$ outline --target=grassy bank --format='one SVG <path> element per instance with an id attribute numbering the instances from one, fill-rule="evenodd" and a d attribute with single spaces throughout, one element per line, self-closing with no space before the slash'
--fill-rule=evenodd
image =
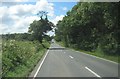
<path id="1" fill-rule="evenodd" d="M 3 70 L 2 76 L 5 77 L 27 77 L 33 69 L 34 67 L 37 63 L 42 57 L 46 51 L 48 49 L 46 49 L 37 41 L 21 41 L 9 40 L 5 41 L 4 39 L 3 43 L 3 47 L 2 60 L 2 72 Z M 46 41 L 43 41 L 43 44 L 48 48 L 50 44 Z"/>
<path id="2" fill-rule="evenodd" d="M 103 53 L 100 49 L 95 49 L 97 50 L 93 52 L 87 51 L 82 50 L 71 47 L 66 47 L 68 48 L 76 50 L 84 53 L 92 55 L 103 58 L 109 60 L 119 63 L 120 63 L 120 61 L 118 60 L 120 57 L 120 56 L 116 55 L 108 55 Z M 65 47 L 65 44 L 62 42 L 57 42 L 59 45 L 60 43 L 60 45 Z"/>

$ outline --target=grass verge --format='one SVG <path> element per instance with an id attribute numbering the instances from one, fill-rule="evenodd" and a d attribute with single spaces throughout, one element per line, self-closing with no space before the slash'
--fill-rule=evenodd
<path id="1" fill-rule="evenodd" d="M 3 59 L 2 62 L 3 62 L 2 67 L 3 72 L 2 75 L 4 77 L 27 77 L 31 72 L 34 68 L 35 66 L 42 57 L 46 51 L 47 49 L 42 46 L 39 42 L 35 41 L 31 42 L 33 41 L 18 41 L 12 40 L 8 40 L 3 42 L 3 46 L 2 59 Z M 48 49 L 50 45 L 47 41 L 44 41 L 43 43 Z"/>
<path id="2" fill-rule="evenodd" d="M 97 49 L 96 51 L 92 52 L 82 50 L 73 48 L 71 47 L 66 47 L 80 52 L 81 52 L 95 56 L 109 60 L 119 63 L 120 63 L 120 62 L 119 60 L 120 56 L 116 55 L 107 55 L 103 53 L 102 52 L 101 50 Z M 64 47 L 65 47 L 64 43 L 62 42 L 56 42 L 59 44 Z"/>

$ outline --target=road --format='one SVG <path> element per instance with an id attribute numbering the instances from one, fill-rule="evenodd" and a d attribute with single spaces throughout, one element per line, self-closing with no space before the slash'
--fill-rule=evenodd
<path id="1" fill-rule="evenodd" d="M 32 76 L 37 77 L 100 77 L 98 78 L 105 77 L 118 77 L 118 64 L 110 61 L 93 56 L 80 52 L 69 49 L 66 49 L 55 43 L 52 43 L 50 48 L 44 57 L 38 64 L 32 73 L 31 77 Z"/>

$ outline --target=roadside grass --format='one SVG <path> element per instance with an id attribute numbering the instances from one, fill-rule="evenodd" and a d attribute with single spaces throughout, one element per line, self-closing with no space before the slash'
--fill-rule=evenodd
<path id="1" fill-rule="evenodd" d="M 27 77 L 31 72 L 34 68 L 35 66 L 42 57 L 46 51 L 47 49 L 42 46 L 38 41 L 23 41 L 7 40 L 9 41 L 4 41 L 3 44 L 3 48 L 2 57 L 3 61 L 1 62 L 3 62 L 2 66 L 3 74 L 2 72 L 3 76 L 4 77 Z M 47 47 L 49 48 L 50 44 L 46 41 L 44 41 L 43 44 Z"/>
<path id="2" fill-rule="evenodd" d="M 2 53 L 0 51 L 0 62 L 2 59 Z"/>
<path id="3" fill-rule="evenodd" d="M 120 61 L 118 60 L 120 57 L 120 56 L 116 55 L 107 55 L 101 52 L 96 51 L 92 52 L 82 50 L 78 49 L 75 49 L 75 50 L 88 54 L 102 58 L 113 61 L 119 63 L 120 63 Z"/>
<path id="4" fill-rule="evenodd" d="M 65 48 L 69 48 L 80 52 L 88 54 L 99 57 L 109 60 L 119 63 L 120 63 L 119 58 L 120 60 L 120 56 L 118 55 L 108 55 L 103 53 L 102 50 L 98 49 L 97 49 L 93 52 L 81 50 L 82 49 L 78 49 L 71 47 L 67 47 Z M 64 47 L 65 47 L 64 43 L 62 42 L 56 42 L 59 44 Z"/>
<path id="5" fill-rule="evenodd" d="M 0 79 L 2 76 L 2 50 L 0 50 Z"/>
<path id="6" fill-rule="evenodd" d="M 28 77 L 29 75 L 32 71 L 38 62 L 42 57 L 44 54 L 46 50 L 41 50 L 43 51 L 40 51 L 35 55 L 30 58 L 27 62 L 26 65 L 21 65 L 17 67 L 16 67 L 14 72 L 12 71 L 11 71 L 7 73 L 7 77 Z"/>

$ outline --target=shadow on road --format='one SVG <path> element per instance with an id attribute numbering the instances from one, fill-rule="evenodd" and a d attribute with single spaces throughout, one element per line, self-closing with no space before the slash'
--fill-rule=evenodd
<path id="1" fill-rule="evenodd" d="M 49 48 L 49 50 L 65 50 L 65 48 L 57 48 L 53 47 L 55 48 Z"/>

